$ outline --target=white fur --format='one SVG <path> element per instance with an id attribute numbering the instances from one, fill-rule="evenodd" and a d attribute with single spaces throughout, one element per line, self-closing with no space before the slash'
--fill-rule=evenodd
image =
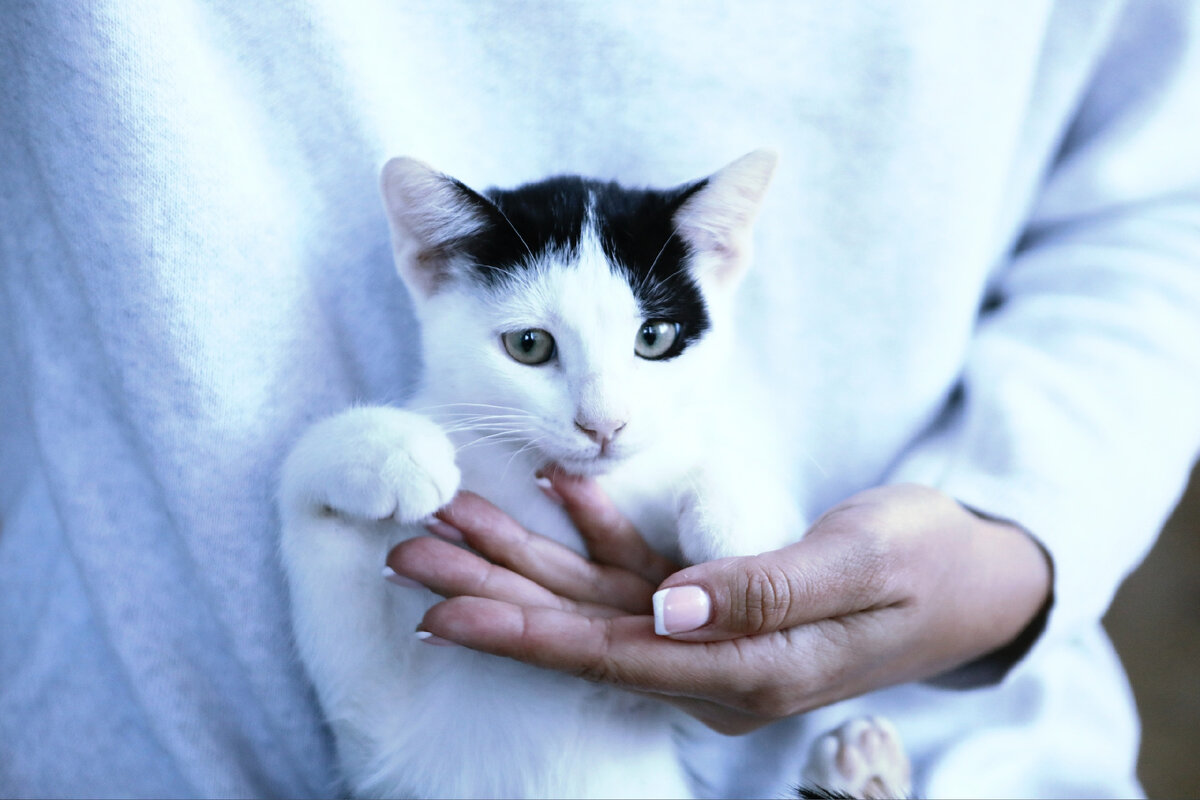
<path id="1" fill-rule="evenodd" d="M 298 647 L 335 733 L 341 765 L 354 794 L 442 797 L 494 796 L 683 797 L 692 793 L 675 744 L 683 715 L 653 700 L 460 648 L 433 647 L 414 638 L 414 627 L 436 598 L 428 591 L 392 587 L 379 577 L 387 550 L 403 538 L 425 533 L 417 523 L 466 487 L 487 497 L 531 529 L 581 551 L 580 539 L 559 507 L 548 501 L 534 484 L 534 471 L 550 462 L 599 477 L 613 498 L 659 550 L 690 561 L 765 551 L 798 537 L 803 529 L 790 498 L 788 474 L 770 448 L 770 422 L 750 403 L 755 389 L 730 361 L 729 297 L 738 270 L 725 243 L 708 256 L 719 267 L 703 277 L 713 329 L 673 360 L 654 362 L 637 358 L 632 345 L 643 318 L 628 284 L 610 268 L 594 238 L 585 238 L 575 265 L 539 264 L 517 281 L 486 291 L 454 277 L 454 265 L 415 257 L 448 226 L 469 227 L 453 208 L 442 221 L 427 205 L 440 191 L 436 174 L 416 162 L 398 159 L 385 168 L 384 187 L 401 271 L 417 303 L 426 367 L 423 387 L 406 408 L 354 408 L 310 428 L 286 459 L 281 482 L 282 552 L 290 586 Z M 745 194 L 764 190 L 774 159 L 760 157 L 699 193 L 707 218 L 689 202 L 689 224 L 725 241 L 744 241 L 754 211 Z M 555 336 L 559 355 L 552 363 L 530 367 L 506 354 L 499 334 L 527 328 L 543 328 Z M 576 419 L 618 420 L 625 425 L 606 458 L 596 458 L 600 447 L 575 427 Z"/>

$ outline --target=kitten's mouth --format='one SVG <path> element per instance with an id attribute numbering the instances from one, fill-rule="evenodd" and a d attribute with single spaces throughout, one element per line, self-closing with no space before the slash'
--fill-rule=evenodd
<path id="1" fill-rule="evenodd" d="M 589 456 L 567 456 L 559 455 L 553 458 L 553 462 L 564 471 L 576 475 L 592 477 L 605 474 L 614 469 L 624 461 L 627 456 L 608 450 Z"/>

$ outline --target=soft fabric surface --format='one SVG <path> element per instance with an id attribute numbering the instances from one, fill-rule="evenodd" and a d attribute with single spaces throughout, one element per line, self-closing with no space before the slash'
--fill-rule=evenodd
<path id="1" fill-rule="evenodd" d="M 1121 579 L 1139 562 L 1181 487 L 1200 441 L 1200 27 L 1195 5 L 1169 2 L 822 3 L 568 4 L 112 1 L 13 4 L 0 19 L 0 203 L 0 795 L 311 796 L 338 790 L 331 745 L 290 643 L 271 495 L 284 450 L 306 423 L 354 402 L 402 400 L 419 374 L 408 302 L 392 268 L 375 176 L 388 155 L 411 153 L 480 188 L 568 171 L 662 186 L 697 178 L 758 145 L 775 145 L 784 159 L 760 221 L 756 262 L 744 295 L 744 351 L 771 375 L 804 481 L 796 488 L 812 516 L 857 489 L 896 479 L 933 483 L 978 510 L 1025 524 L 1055 556 L 1057 603 L 1041 641 L 997 686 L 968 692 L 899 686 L 739 739 L 710 741 L 713 792 L 752 796 L 795 769 L 811 736 L 861 710 L 891 715 L 917 759 L 917 791 L 927 795 L 1124 795 L 1135 792 L 1136 719 L 1123 677 L 1097 622 Z"/>

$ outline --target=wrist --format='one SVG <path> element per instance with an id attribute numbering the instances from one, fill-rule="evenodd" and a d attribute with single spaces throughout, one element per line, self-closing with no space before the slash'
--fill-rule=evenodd
<path id="1" fill-rule="evenodd" d="M 1048 552 L 1030 532 L 1016 523 L 963 506 L 977 522 L 977 535 L 991 554 L 984 559 L 991 575 L 982 580 L 995 615 L 988 615 L 994 625 L 995 639 L 982 654 L 958 667 L 926 681 L 932 685 L 948 688 L 965 689 L 997 684 L 1027 655 L 1044 631 L 1054 600 L 1054 575 L 1053 562 Z"/>

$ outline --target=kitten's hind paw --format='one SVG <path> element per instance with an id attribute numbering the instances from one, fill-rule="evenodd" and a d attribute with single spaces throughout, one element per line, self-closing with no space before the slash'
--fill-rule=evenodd
<path id="1" fill-rule="evenodd" d="M 302 437 L 285 462 L 280 494 L 285 508 L 365 520 L 393 519 L 404 524 L 420 521 L 451 501 L 461 481 L 452 443 L 438 425 L 425 417 L 391 407 L 364 407 L 352 409 L 313 425 Z"/>
<path id="2" fill-rule="evenodd" d="M 842 797 L 884 800 L 909 797 L 911 790 L 911 767 L 896 730 L 887 720 L 875 717 L 853 719 L 819 738 L 812 746 L 804 776 L 807 788 L 800 790 L 800 797 Z"/>

